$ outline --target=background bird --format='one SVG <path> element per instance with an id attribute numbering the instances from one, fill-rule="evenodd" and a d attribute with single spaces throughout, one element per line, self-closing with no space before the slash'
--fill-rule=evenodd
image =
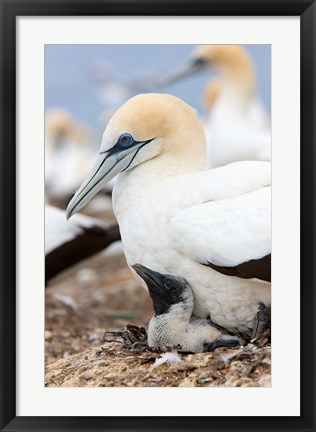
<path id="1" fill-rule="evenodd" d="M 104 249 L 111 244 L 120 239 L 119 230 L 117 225 L 108 226 L 96 219 L 83 215 L 77 215 L 69 224 L 65 219 L 64 211 L 52 206 L 46 205 L 45 208 L 45 280 L 46 282 L 67 268 L 92 255 Z"/>
<path id="2" fill-rule="evenodd" d="M 232 332 L 251 334 L 259 304 L 270 305 L 271 204 L 270 193 L 270 162 L 241 162 L 210 170 L 205 170 L 205 134 L 194 110 L 180 99 L 169 95 L 149 94 L 134 97 L 121 107 L 109 122 L 104 134 L 98 158 L 90 175 L 83 183 L 69 204 L 67 210 L 68 218 L 84 207 L 99 190 L 112 178 L 119 174 L 114 186 L 113 197 L 114 211 L 119 223 L 126 259 L 130 266 L 139 263 L 158 272 L 178 275 L 185 278 L 192 288 L 194 295 L 194 315 L 201 318 L 208 318 Z"/>
<path id="3" fill-rule="evenodd" d="M 89 172 L 89 168 L 93 163 L 97 147 L 96 144 L 96 139 L 92 131 L 87 127 L 75 121 L 67 110 L 61 109 L 47 111 L 45 118 L 45 197 L 47 203 L 61 208 L 65 208 L 74 191 L 78 188 L 82 180 Z M 89 207 L 86 212 L 95 215 L 99 214 L 98 200 Z M 104 193 L 110 194 L 112 190 L 112 182 L 105 188 Z M 111 206 L 111 201 L 108 199 L 108 206 Z M 105 198 L 102 202 L 104 208 Z"/>
<path id="4" fill-rule="evenodd" d="M 56 110 L 47 111 L 45 119 L 45 179 L 46 197 L 49 203 L 63 207 L 69 198 L 80 184 L 82 177 L 88 174 L 88 167 L 91 162 L 96 150 L 95 141 L 92 133 L 89 129 L 74 121 L 71 115 L 67 110 Z"/>
<path id="5" fill-rule="evenodd" d="M 167 86 L 177 81 L 203 71 L 216 71 L 219 75 L 215 81 L 211 81 L 205 89 L 204 102 L 208 110 L 208 117 L 205 127 L 208 145 L 207 161 L 209 167 L 216 167 L 243 160 L 258 160 L 267 161 L 271 160 L 271 131 L 269 118 L 256 94 L 256 76 L 254 66 L 248 53 L 243 47 L 236 45 L 202 45 L 196 48 L 187 64 L 179 70 L 160 81 L 160 86 Z"/>

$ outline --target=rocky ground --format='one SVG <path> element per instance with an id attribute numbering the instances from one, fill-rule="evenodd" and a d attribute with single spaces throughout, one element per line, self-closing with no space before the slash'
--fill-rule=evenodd
<path id="1" fill-rule="evenodd" d="M 181 355 L 181 362 L 176 364 L 164 364 L 157 367 L 155 361 L 162 355 L 145 349 L 122 345 L 119 341 L 104 342 L 103 337 L 105 331 L 123 331 L 128 323 L 142 327 L 152 315 L 152 307 L 148 294 L 135 280 L 127 267 L 122 253 L 115 247 L 110 251 L 101 253 L 83 262 L 60 275 L 50 282 L 46 290 L 46 327 L 45 331 L 46 361 L 45 385 L 50 387 L 63 386 L 69 387 L 142 386 L 271 386 L 271 345 L 257 346 L 250 344 L 243 348 L 233 349 L 220 348 L 211 353 Z"/>
<path id="2" fill-rule="evenodd" d="M 259 348 L 252 345 L 236 350 L 220 348 L 213 353 L 206 353 L 183 355 L 180 363 L 165 364 L 156 366 L 156 359 L 161 356 L 156 353 L 147 352 L 141 353 L 135 353 L 116 344 L 106 343 L 98 347 L 86 349 L 82 352 L 57 361 L 47 366 L 45 385 L 52 387 L 106 387 L 111 386 L 144 387 L 165 386 L 182 387 L 221 386 L 230 387 L 271 387 L 270 370 L 270 346 Z"/>

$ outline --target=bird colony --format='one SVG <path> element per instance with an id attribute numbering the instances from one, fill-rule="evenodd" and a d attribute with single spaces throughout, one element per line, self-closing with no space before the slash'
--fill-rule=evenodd
<path id="1" fill-rule="evenodd" d="M 98 150 L 92 132 L 75 122 L 68 113 L 61 111 L 46 113 L 46 280 L 48 281 L 66 268 L 96 253 L 106 262 L 106 256 L 124 254 L 129 272 L 135 279 L 135 284 L 144 288 L 143 294 L 149 301 L 150 313 L 142 331 L 132 342 L 154 353 L 173 353 L 163 359 L 177 362 L 180 355 L 213 352 L 221 347 L 232 353 L 236 348 L 245 350 L 270 329 L 271 287 L 271 136 L 270 119 L 257 94 L 256 73 L 249 53 L 242 46 L 216 45 L 197 46 L 181 68 L 170 67 L 170 73 L 152 81 L 150 89 L 137 87 L 137 95 L 126 91 L 128 98 L 120 102 L 107 122 Z M 191 76 L 203 72 L 213 77 L 204 90 L 203 98 L 207 115 L 203 118 L 179 96 L 171 95 L 174 83 L 184 81 L 191 86 Z M 106 331 L 104 338 L 122 336 L 126 345 L 133 338 L 122 331 L 112 332 Z M 101 70 L 99 80 L 112 87 Z M 63 207 L 68 200 L 67 213 L 53 206 Z M 113 88 L 117 93 L 118 81 Z M 89 286 L 89 276 L 84 281 Z"/>

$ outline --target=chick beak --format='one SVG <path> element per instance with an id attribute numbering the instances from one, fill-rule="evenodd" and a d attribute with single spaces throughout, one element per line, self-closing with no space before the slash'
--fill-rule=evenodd
<path id="1" fill-rule="evenodd" d="M 153 307 L 156 315 L 160 315 L 168 311 L 172 303 L 166 291 L 163 287 L 162 275 L 139 264 L 132 265 L 132 267 L 140 277 L 144 280 L 147 285 L 149 292 L 151 298 L 153 303 Z"/>
<path id="2" fill-rule="evenodd" d="M 162 282 L 160 273 L 154 271 L 144 266 L 139 264 L 136 264 L 131 267 L 136 271 L 136 272 L 146 283 L 149 289 L 150 290 L 154 290 L 161 286 Z"/>

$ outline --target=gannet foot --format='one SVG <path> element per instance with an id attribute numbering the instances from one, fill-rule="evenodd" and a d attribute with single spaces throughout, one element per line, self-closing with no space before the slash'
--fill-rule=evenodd
<path id="1" fill-rule="evenodd" d="M 106 342 L 114 342 L 119 343 L 126 348 L 130 349 L 133 352 L 140 352 L 145 350 L 149 350 L 147 342 L 147 333 L 144 327 L 140 327 L 133 325 L 127 324 L 125 331 L 107 331 L 104 333 L 103 340 Z"/>
<path id="2" fill-rule="evenodd" d="M 216 350 L 218 348 L 223 347 L 230 348 L 243 346 L 245 345 L 245 341 L 243 339 L 229 335 L 222 335 L 221 337 L 215 340 L 210 344 L 205 344 L 205 351 L 209 351 L 208 352 Z"/>
<path id="3" fill-rule="evenodd" d="M 259 304 L 258 312 L 256 316 L 253 330 L 251 338 L 251 342 L 253 342 L 257 340 L 262 336 L 268 332 L 266 331 L 270 332 L 271 324 L 271 308 L 266 307 L 263 303 Z"/>

